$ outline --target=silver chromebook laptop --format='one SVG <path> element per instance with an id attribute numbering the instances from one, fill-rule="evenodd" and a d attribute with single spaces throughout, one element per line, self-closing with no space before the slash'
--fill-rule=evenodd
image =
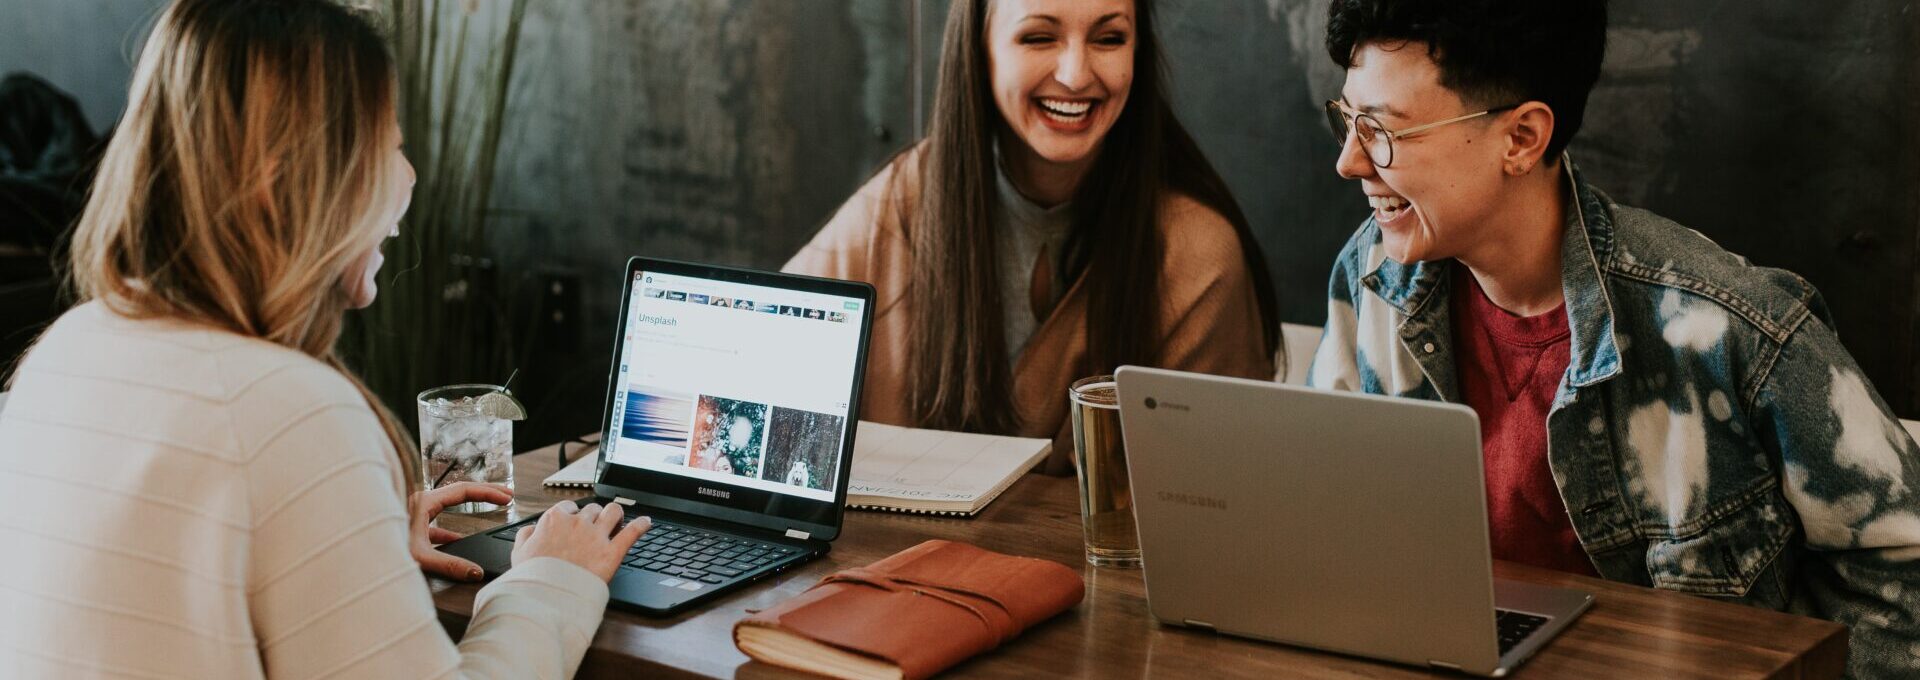
<path id="1" fill-rule="evenodd" d="M 1372 658 L 1501 678 L 1514 669 L 1588 608 L 1594 598 L 1585 592 L 1493 579 L 1477 416 L 1463 405 L 1324 391 L 1278 384 L 1128 366 L 1116 375 L 1150 611 L 1164 623 Z"/>

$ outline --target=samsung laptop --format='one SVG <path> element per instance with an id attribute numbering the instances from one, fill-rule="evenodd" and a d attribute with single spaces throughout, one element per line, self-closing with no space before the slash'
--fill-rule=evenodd
<path id="1" fill-rule="evenodd" d="M 675 613 L 826 553 L 841 530 L 871 319 L 874 290 L 867 284 L 636 257 L 627 264 L 607 389 L 595 497 L 575 502 L 622 505 L 628 517 L 651 516 L 654 527 L 636 544 L 610 584 L 611 605 L 653 614 Z M 508 568 L 515 532 L 538 516 L 458 540 L 442 550 L 473 560 L 494 577 Z"/>
<path id="2" fill-rule="evenodd" d="M 1478 424 L 1474 411 L 1460 405 L 1308 389 L 1280 384 L 1123 366 L 1116 375 L 1150 611 L 1164 623 L 1410 664 L 1499 677 L 1513 670 L 1591 605 L 1590 593 L 1493 579 Z"/>

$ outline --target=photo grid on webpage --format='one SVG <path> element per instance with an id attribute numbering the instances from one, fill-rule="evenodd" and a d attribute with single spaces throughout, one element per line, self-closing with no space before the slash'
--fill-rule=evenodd
<path id="1" fill-rule="evenodd" d="M 839 475 L 839 454 L 848 431 L 848 405 L 859 347 L 859 315 L 866 312 L 859 299 L 656 273 L 638 273 L 622 348 L 609 461 L 618 464 L 831 502 Z"/>

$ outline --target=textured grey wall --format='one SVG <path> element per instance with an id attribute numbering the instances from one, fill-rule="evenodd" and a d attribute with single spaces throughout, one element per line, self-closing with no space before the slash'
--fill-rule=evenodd
<path id="1" fill-rule="evenodd" d="M 563 419 L 555 434 L 585 432 L 598 418 L 618 300 L 621 266 L 630 255 L 644 255 L 770 267 L 782 264 L 881 161 L 908 140 L 913 124 L 907 36 L 912 5 L 895 0 L 836 2 L 756 2 L 749 0 L 639 0 L 623 2 L 536 2 L 523 43 L 525 60 L 496 203 L 504 214 L 498 239 L 507 269 L 533 272 L 536 282 L 558 277 L 578 280 L 584 315 L 569 331 L 546 326 L 530 363 L 533 393 L 545 396 L 530 407 Z"/>
<path id="2" fill-rule="evenodd" d="M 614 310 L 595 283 L 631 252 L 775 267 L 789 255 L 876 164 L 923 127 L 947 4 L 944 0 L 865 0 L 849 3 L 674 0 L 619 4 L 542 3 L 537 23 L 550 33 L 529 63 L 550 63 L 525 82 L 521 140 L 501 207 L 526 211 L 535 230 L 523 257 L 587 276 L 586 352 L 569 359 L 591 383 Z M 1916 275 L 1920 164 L 1893 150 L 1920 148 L 1920 104 L 1914 98 L 1917 22 L 1906 2 L 1879 0 L 1819 5 L 1788 0 L 1729 5 L 1617 0 L 1607 68 L 1573 152 L 1583 170 L 1620 200 L 1672 216 L 1763 264 L 1796 270 L 1822 288 L 1849 346 L 1895 408 L 1920 416 L 1920 275 Z M 1243 203 L 1270 260 L 1287 320 L 1318 324 L 1330 258 L 1367 211 L 1356 190 L 1337 178 L 1317 104 L 1337 92 L 1342 74 L 1323 56 L 1324 3 L 1319 0 L 1169 0 L 1159 6 L 1178 109 Z"/>
<path id="3" fill-rule="evenodd" d="M 588 429 L 598 414 L 621 261 L 636 253 L 771 267 L 780 264 L 883 159 L 918 135 L 936 61 L 946 0 L 621 0 L 613 3 L 534 0 L 495 205 L 503 265 L 537 283 L 522 295 L 541 295 L 547 282 L 579 280 L 580 314 L 537 332 L 523 393 L 536 397 L 537 428 L 556 433 Z M 1920 415 L 1920 275 L 1915 272 L 1920 223 L 1920 124 L 1918 20 L 1906 0 L 1716 3 L 1616 0 L 1608 63 L 1573 155 L 1585 173 L 1619 199 L 1675 218 L 1763 264 L 1799 271 L 1824 290 L 1845 340 L 1887 399 L 1908 417 Z M 1332 174 L 1334 154 L 1317 106 L 1337 90 L 1342 76 L 1323 55 L 1324 0 L 1162 0 L 1159 11 L 1180 113 L 1245 206 L 1274 270 L 1287 320 L 1318 324 L 1329 260 L 1367 211 L 1357 191 Z M 31 68 L 77 94 L 97 122 L 111 119 L 122 105 L 129 38 L 157 0 L 7 0 L 0 9 L 0 70 Z"/>
<path id="4" fill-rule="evenodd" d="M 1742 3 L 1618 2 L 1607 72 L 1589 107 L 1589 128 L 1574 145 L 1577 163 L 1622 201 L 1645 207 L 1688 225 L 1760 264 L 1794 270 L 1821 288 L 1843 340 L 1890 403 L 1906 417 L 1920 417 L 1920 222 L 1920 98 L 1920 46 L 1912 3 L 1875 0 L 1817 3 L 1784 0 Z"/>
<path id="5" fill-rule="evenodd" d="M 164 0 L 0 0 L 0 75 L 19 70 L 30 71 L 76 97 L 96 131 L 104 132 L 116 121 L 124 107 L 132 63 L 154 17 L 165 4 Z"/>

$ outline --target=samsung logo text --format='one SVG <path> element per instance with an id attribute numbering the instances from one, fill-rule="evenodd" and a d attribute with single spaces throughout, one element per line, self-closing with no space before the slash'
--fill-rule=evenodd
<path id="1" fill-rule="evenodd" d="M 1187 493 L 1181 492 L 1169 492 L 1163 491 L 1158 493 L 1159 499 L 1164 502 L 1174 503 L 1204 508 L 1227 510 L 1227 503 L 1224 499 Z"/>

